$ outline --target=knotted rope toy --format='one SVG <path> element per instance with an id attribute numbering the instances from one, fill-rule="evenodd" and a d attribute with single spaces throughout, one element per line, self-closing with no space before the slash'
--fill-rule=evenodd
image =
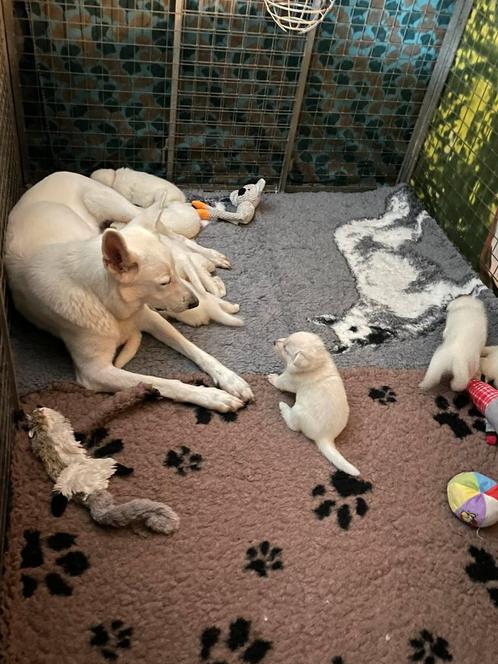
<path id="1" fill-rule="evenodd" d="M 41 460 L 49 477 L 54 483 L 53 491 L 69 500 L 73 499 L 89 509 L 92 519 L 100 524 L 113 527 L 141 526 L 154 532 L 166 535 L 173 533 L 179 526 L 179 518 L 170 507 L 162 503 L 142 498 L 134 499 L 122 504 L 115 504 L 112 494 L 107 490 L 110 479 L 117 470 L 117 464 L 113 458 L 92 458 L 76 439 L 70 421 L 59 412 L 49 408 L 41 407 L 35 409 L 28 418 L 28 433 L 33 451 Z M 125 404 L 118 404 L 118 408 Z"/>

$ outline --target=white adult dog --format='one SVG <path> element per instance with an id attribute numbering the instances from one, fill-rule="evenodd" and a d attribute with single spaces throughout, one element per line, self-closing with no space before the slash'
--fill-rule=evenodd
<path id="1" fill-rule="evenodd" d="M 321 339 L 317 335 L 306 332 L 298 332 L 274 342 L 277 352 L 286 365 L 285 371 L 279 375 L 271 373 L 268 377 L 269 382 L 278 389 L 296 394 L 296 400 L 293 408 L 283 402 L 278 403 L 283 418 L 289 428 L 294 431 L 301 432 L 310 439 L 314 440 L 322 454 L 340 470 L 356 477 L 360 472 L 342 456 L 335 446 L 335 440 L 345 427 L 349 417 L 349 407 L 344 386 L 336 366 Z"/>
<path id="2" fill-rule="evenodd" d="M 487 336 L 487 318 L 483 302 L 471 296 L 463 296 L 455 299 L 448 305 L 446 325 L 443 334 L 443 342 L 436 350 L 431 360 L 423 380 L 419 386 L 423 391 L 438 385 L 444 375 L 451 375 L 451 389 L 455 391 L 461 391 L 465 390 L 469 382 L 479 371 L 481 353 L 485 345 Z"/>
<path id="3" fill-rule="evenodd" d="M 26 318 L 39 327 L 59 337 L 65 342 L 74 362 L 78 382 L 92 390 L 115 391 L 133 386 L 140 382 L 152 385 L 164 396 L 177 401 L 188 402 L 224 412 L 237 409 L 253 398 L 251 389 L 245 381 L 185 338 L 153 308 L 175 312 L 179 315 L 198 304 L 192 289 L 178 276 L 170 248 L 150 229 L 150 209 L 143 212 L 118 192 L 96 181 L 74 173 L 60 172 L 49 176 L 27 191 L 10 213 L 6 237 L 5 258 L 10 286 L 16 307 Z M 135 354 L 140 344 L 142 332 L 146 332 L 189 358 L 208 374 L 219 388 L 188 385 L 178 381 L 129 372 L 122 368 Z M 227 259 L 217 252 L 195 245 L 211 260 L 225 266 Z M 128 224 L 120 231 L 108 228 L 102 235 L 100 225 L 106 219 Z M 175 235 L 178 242 L 191 242 Z"/>

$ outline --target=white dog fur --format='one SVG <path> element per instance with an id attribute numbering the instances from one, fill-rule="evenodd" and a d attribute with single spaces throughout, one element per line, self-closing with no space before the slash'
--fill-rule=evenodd
<path id="1" fill-rule="evenodd" d="M 480 356 L 487 339 L 487 317 L 483 303 L 478 299 L 472 296 L 462 296 L 453 300 L 447 307 L 447 318 L 445 328 L 443 332 L 443 342 L 436 350 L 431 360 L 423 380 L 418 387 L 424 390 L 430 389 L 440 383 L 443 375 L 452 375 L 450 386 L 453 391 L 464 391 L 470 380 L 479 373 Z"/>
<path id="2" fill-rule="evenodd" d="M 186 198 L 182 191 L 172 183 L 166 180 L 150 174 L 137 171 L 127 168 L 115 169 L 100 169 L 93 172 L 90 177 L 95 180 L 104 184 L 120 193 L 129 201 L 135 205 L 146 208 L 156 203 L 163 209 L 162 220 L 169 229 L 189 238 L 193 238 L 200 232 L 201 228 L 209 222 L 203 222 L 195 209 L 191 204 L 186 202 Z"/>
<path id="3" fill-rule="evenodd" d="M 487 381 L 493 381 L 498 388 L 498 346 L 487 346 L 482 349 L 480 363 L 480 373 L 484 375 Z"/>
<path id="4" fill-rule="evenodd" d="M 159 203 L 155 203 L 140 212 L 140 225 L 157 234 L 160 240 L 167 245 L 172 254 L 176 271 L 179 277 L 188 281 L 191 285 L 199 302 L 197 307 L 181 312 L 165 309 L 167 315 L 193 327 L 205 325 L 212 321 L 229 326 L 242 326 L 244 321 L 235 315 L 239 310 L 239 305 L 221 299 L 227 293 L 222 279 L 212 273 L 216 267 L 230 268 L 230 262 L 223 254 L 206 248 L 187 238 L 171 230 L 170 224 L 163 221 L 164 215 L 169 209 L 164 210 Z M 121 231 L 125 229 L 127 224 L 120 222 L 112 222 L 111 227 Z"/>
<path id="5" fill-rule="evenodd" d="M 58 172 L 47 177 L 27 191 L 10 213 L 6 237 L 5 258 L 10 286 L 16 307 L 32 323 L 63 339 L 72 357 L 78 382 L 93 390 L 116 391 L 133 386 L 141 382 L 153 386 L 165 397 L 221 411 L 237 410 L 253 397 L 251 389 L 245 381 L 185 338 L 153 308 L 182 313 L 198 303 L 191 288 L 178 277 L 169 247 L 155 234 L 142 225 L 141 217 L 147 217 L 147 212 L 137 208 L 119 193 L 96 181 L 74 173 Z M 189 358 L 208 374 L 221 389 L 184 384 L 180 381 L 129 372 L 121 368 L 135 353 L 139 346 L 142 332 L 147 332 Z M 129 224 L 120 232 L 110 228 L 100 234 L 100 223 L 110 219 Z M 216 259 L 219 253 L 203 248 L 207 256 Z M 120 346 L 122 351 L 114 364 L 114 359 Z"/>
<path id="6" fill-rule="evenodd" d="M 280 390 L 296 393 L 296 400 L 293 408 L 281 401 L 279 407 L 283 418 L 290 429 L 302 433 L 315 442 L 323 455 L 340 470 L 357 477 L 360 471 L 347 461 L 335 447 L 335 440 L 346 426 L 349 416 L 349 407 L 343 382 L 334 363 L 323 342 L 317 335 L 306 332 L 297 332 L 288 337 L 277 340 L 274 346 L 287 367 L 281 375 L 271 374 L 267 377 L 271 384 Z"/>

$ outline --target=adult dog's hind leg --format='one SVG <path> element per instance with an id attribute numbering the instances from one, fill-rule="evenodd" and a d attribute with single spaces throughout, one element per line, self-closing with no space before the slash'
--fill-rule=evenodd
<path id="1" fill-rule="evenodd" d="M 89 189 L 83 194 L 82 199 L 83 203 L 89 212 L 100 222 L 109 220 L 126 223 L 139 215 L 143 210 L 129 202 L 126 198 L 116 191 L 110 188 L 99 185 Z"/>
<path id="2" fill-rule="evenodd" d="M 124 367 L 127 363 L 131 361 L 136 354 L 140 346 L 142 338 L 142 335 L 139 331 L 130 337 L 126 342 L 115 359 L 114 361 L 114 365 L 119 368 Z"/>

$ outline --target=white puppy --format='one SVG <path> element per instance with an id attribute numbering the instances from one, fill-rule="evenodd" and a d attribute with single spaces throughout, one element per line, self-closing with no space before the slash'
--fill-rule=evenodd
<path id="1" fill-rule="evenodd" d="M 344 385 L 335 365 L 322 340 L 317 335 L 306 332 L 297 332 L 286 338 L 279 339 L 275 343 L 276 350 L 286 365 L 286 369 L 281 375 L 271 374 L 267 377 L 271 384 L 281 390 L 296 393 L 296 402 L 292 408 L 282 401 L 279 405 L 281 413 L 290 430 L 302 432 L 309 438 L 315 441 L 322 454 L 339 469 L 351 475 L 359 475 L 359 470 L 347 461 L 335 447 L 335 440 L 345 427 L 349 417 L 349 409 Z"/>
<path id="2" fill-rule="evenodd" d="M 448 305 L 446 325 L 443 334 L 443 342 L 435 351 L 423 380 L 418 387 L 425 390 L 429 389 L 440 383 L 442 375 L 452 375 L 451 389 L 455 391 L 461 391 L 465 390 L 469 382 L 479 371 L 480 355 L 487 339 L 487 319 L 484 304 L 473 296 L 463 296 L 455 299 Z"/>
<path id="3" fill-rule="evenodd" d="M 498 346 L 489 346 L 482 349 L 480 363 L 480 372 L 485 376 L 487 381 L 493 381 L 498 387 Z"/>

